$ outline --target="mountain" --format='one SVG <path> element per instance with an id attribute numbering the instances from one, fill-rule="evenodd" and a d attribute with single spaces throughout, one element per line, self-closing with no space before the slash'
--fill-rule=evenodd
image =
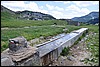
<path id="1" fill-rule="evenodd" d="M 14 11 L 10 10 L 7 8 L 1 5 L 1 20 L 5 20 L 16 19 L 17 16 Z"/>
<path id="2" fill-rule="evenodd" d="M 100 23 L 99 22 L 99 18 L 94 18 L 96 19 L 92 19 L 87 22 L 87 23 L 92 24 Z"/>
<path id="3" fill-rule="evenodd" d="M 1 5 L 1 19 L 9 19 L 7 20 L 12 19 L 19 19 L 32 20 L 50 20 L 57 19 L 52 16 L 48 14 L 40 13 L 42 12 L 35 12 L 26 10 L 24 11 L 19 11 L 15 12 Z"/>
<path id="4" fill-rule="evenodd" d="M 84 16 L 80 17 L 75 17 L 71 19 L 74 21 L 84 22 L 88 22 L 88 21 L 99 17 L 99 12 L 92 12 Z"/>
<path id="5" fill-rule="evenodd" d="M 11 14 L 15 14 L 15 12 L 1 5 L 1 12 L 7 12 Z"/>
<path id="6" fill-rule="evenodd" d="M 20 15 L 18 18 L 30 20 L 48 20 L 57 19 L 52 16 L 48 14 L 46 14 L 39 12 L 34 12 L 26 10 L 24 11 L 17 11 L 16 14 Z"/>

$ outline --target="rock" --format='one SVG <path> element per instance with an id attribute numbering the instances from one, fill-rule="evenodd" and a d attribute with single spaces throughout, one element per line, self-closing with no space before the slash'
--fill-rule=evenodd
<path id="1" fill-rule="evenodd" d="M 67 59 L 71 61 L 75 61 L 74 57 L 70 56 L 68 56 Z"/>
<path id="2" fill-rule="evenodd" d="M 61 56 L 61 57 L 64 61 L 66 58 L 66 56 Z"/>
<path id="3" fill-rule="evenodd" d="M 87 38 L 89 35 L 86 35 Z"/>
<path id="4" fill-rule="evenodd" d="M 94 33 L 95 36 L 97 33 Z"/>
<path id="5" fill-rule="evenodd" d="M 2 53 L 1 56 L 1 66 L 14 66 L 14 64 L 12 60 L 9 56 Z"/>
<path id="6" fill-rule="evenodd" d="M 17 37 L 12 39 L 9 39 L 9 49 L 13 51 L 17 51 L 18 50 L 23 48 L 21 47 L 25 48 L 23 47 L 27 47 L 27 40 L 22 36 Z"/>
<path id="7" fill-rule="evenodd" d="M 74 48 L 76 49 L 77 47 L 75 44 Z"/>
<path id="8" fill-rule="evenodd" d="M 40 40 L 43 40 L 45 38 L 42 36 L 41 35 Z"/>
<path id="9" fill-rule="evenodd" d="M 73 54 L 72 55 L 73 57 L 77 57 L 77 55 Z"/>
<path id="10" fill-rule="evenodd" d="M 24 50 L 19 50 L 15 52 L 17 53 L 11 53 L 13 54 L 9 53 L 11 58 L 13 59 L 11 60 L 18 62 L 16 61 L 20 61 L 27 58 L 35 53 L 36 53 L 36 49 L 38 49 L 30 46 L 27 48 L 22 49 Z"/>
<path id="11" fill-rule="evenodd" d="M 64 32 L 68 30 L 66 27 L 65 29 L 63 29 Z"/>
<path id="12" fill-rule="evenodd" d="M 88 49 L 87 47 L 86 49 Z"/>
<path id="13" fill-rule="evenodd" d="M 80 62 L 84 62 L 84 58 L 82 58 L 81 57 Z"/>
<path id="14" fill-rule="evenodd" d="M 79 47 L 76 48 L 79 49 Z"/>
<path id="15" fill-rule="evenodd" d="M 51 65 L 52 64 L 48 65 L 51 66 Z"/>
<path id="16" fill-rule="evenodd" d="M 84 40 L 85 39 L 81 39 L 82 43 Z"/>
<path id="17" fill-rule="evenodd" d="M 23 27 L 26 28 L 30 28 L 28 27 Z"/>
<path id="18" fill-rule="evenodd" d="M 30 43 L 34 43 L 39 42 L 39 38 L 34 38 L 36 39 L 30 40 Z"/>
<path id="19" fill-rule="evenodd" d="M 91 43 L 90 45 L 95 45 Z"/>
<path id="20" fill-rule="evenodd" d="M 71 52 L 73 49 L 70 48 Z"/>
<path id="21" fill-rule="evenodd" d="M 86 36 L 84 39 L 87 40 Z"/>

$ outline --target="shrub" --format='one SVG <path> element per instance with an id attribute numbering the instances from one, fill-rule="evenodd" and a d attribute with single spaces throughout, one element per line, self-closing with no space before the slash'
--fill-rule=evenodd
<path id="1" fill-rule="evenodd" d="M 67 47 L 67 49 L 65 46 L 60 55 L 65 56 L 69 54 L 69 49 L 71 48 Z"/>

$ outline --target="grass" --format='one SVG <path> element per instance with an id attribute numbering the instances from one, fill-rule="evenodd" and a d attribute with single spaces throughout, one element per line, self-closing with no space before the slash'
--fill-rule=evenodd
<path id="1" fill-rule="evenodd" d="M 91 57 L 92 58 L 87 61 L 87 63 L 91 64 L 93 66 L 98 66 L 99 64 L 99 33 L 93 34 L 95 33 L 91 34 L 90 34 L 85 43 L 86 43 L 87 46 L 89 51 L 92 53 Z"/>
<path id="2" fill-rule="evenodd" d="M 49 23 L 53 24 L 53 22 L 55 22 L 56 21 L 57 24 L 57 20 L 49 20 L 43 23 L 45 23 L 45 25 L 44 24 L 38 27 L 37 25 L 36 27 L 22 28 L 21 29 L 15 28 L 15 29 L 4 29 L 4 30 L 1 30 L 1 49 L 2 51 L 5 50 L 7 47 L 2 46 L 2 45 L 8 45 L 8 41 L 9 39 L 14 38 L 19 36 L 24 36 L 28 41 L 35 38 L 37 38 L 41 36 L 47 37 L 47 36 L 54 36 L 54 35 L 60 34 L 60 33 L 63 33 L 63 29 L 66 28 L 68 29 L 68 32 L 67 33 L 71 32 L 72 31 L 74 30 L 80 29 L 80 28 L 85 27 L 89 28 L 90 31 L 92 31 L 92 32 L 97 32 L 99 28 L 98 26 L 94 26 L 94 25 L 87 25 L 87 26 L 74 26 L 74 25 L 68 25 L 66 24 L 64 25 L 64 24 L 60 25 L 60 23 L 61 21 L 59 22 L 59 25 L 51 26 L 51 25 L 49 25 Z M 64 27 L 58 27 L 59 25 L 61 26 L 64 26 Z M 42 21 L 38 21 L 38 23 Z M 46 22 L 50 22 L 46 24 Z M 41 25 L 42 23 L 40 23 Z M 23 26 L 25 26 L 25 24 Z M 50 21 L 53 21 L 53 22 Z M 25 20 L 26 21 L 26 20 Z M 36 21 L 37 22 L 37 21 Z"/>
<path id="3" fill-rule="evenodd" d="M 60 28 L 58 27 L 44 26 L 46 27 L 38 27 L 34 28 L 34 27 L 29 28 L 15 29 L 1 30 L 1 40 L 6 41 L 11 38 L 13 38 L 19 36 L 23 36 L 28 40 L 29 40 L 42 36 L 46 36 L 44 37 L 49 36 L 55 35 L 62 32 L 64 31 L 62 31 L 63 27 Z"/>
<path id="4" fill-rule="evenodd" d="M 40 19 L 40 21 L 34 20 L 22 20 L 15 19 L 11 20 L 1 20 L 1 25 L 2 29 L 4 27 L 14 28 L 18 28 L 21 27 L 19 28 L 24 27 L 36 26 L 40 26 L 53 25 L 55 23 L 57 23 L 57 25 L 66 25 L 68 23 L 66 21 L 56 20 L 45 20 L 41 21 Z"/>
<path id="5" fill-rule="evenodd" d="M 63 30 L 64 28 L 68 28 L 69 31 L 66 33 L 73 31 L 71 30 L 79 29 L 79 27 L 70 25 L 64 25 L 66 26 L 62 25 L 65 27 L 59 27 L 58 25 L 54 26 L 46 25 L 48 26 L 39 26 L 26 28 L 22 28 L 18 29 L 19 28 L 11 29 L 5 29 L 3 30 L 2 28 L 1 33 L 1 45 L 7 45 L 8 47 L 8 40 L 12 38 L 14 38 L 20 36 L 24 36 L 28 41 L 32 39 L 37 38 L 41 36 L 47 37 L 50 36 L 55 36 L 55 35 L 65 32 Z M 3 47 L 1 49 L 2 51 L 6 49 L 7 47 L 0 46 Z"/>
<path id="6" fill-rule="evenodd" d="M 5 12 L 1 12 L 1 21 L 6 21 L 15 20 L 18 15 L 10 13 L 6 11 Z"/>
<path id="7" fill-rule="evenodd" d="M 84 25 L 86 26 L 81 26 L 79 27 L 84 27 L 88 28 L 90 32 L 93 32 L 98 33 L 99 31 L 99 26 L 93 25 Z"/>
<path id="8" fill-rule="evenodd" d="M 12 38 L 14 38 L 20 36 L 24 36 L 28 41 L 32 39 L 37 38 L 41 36 L 47 37 L 48 36 L 53 36 L 63 32 L 63 30 L 62 32 L 63 27 L 58 27 L 46 26 L 42 26 L 40 27 L 33 28 L 35 27 L 28 28 L 16 29 L 15 29 L 1 30 L 1 48 L 2 52 L 4 50 L 8 47 L 8 40 Z M 6 45 L 7 47 L 3 46 Z"/>
<path id="9" fill-rule="evenodd" d="M 61 53 L 60 54 L 60 55 L 65 56 L 67 56 L 69 53 L 70 48 L 69 47 L 65 48 L 67 47 L 64 47 Z"/>

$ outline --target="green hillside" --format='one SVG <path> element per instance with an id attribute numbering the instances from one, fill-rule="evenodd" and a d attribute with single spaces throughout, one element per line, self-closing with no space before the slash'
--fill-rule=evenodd
<path id="1" fill-rule="evenodd" d="M 12 14 L 6 11 L 5 12 L 1 12 L 1 21 L 7 20 L 11 20 L 16 19 L 17 15 L 16 14 Z"/>

